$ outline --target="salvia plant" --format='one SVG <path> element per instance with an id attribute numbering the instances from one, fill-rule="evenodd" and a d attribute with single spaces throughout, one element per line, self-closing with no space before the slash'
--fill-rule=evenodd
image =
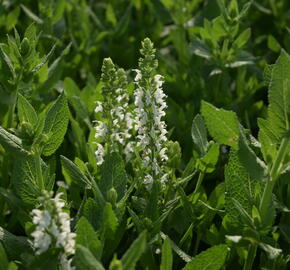
<path id="1" fill-rule="evenodd" d="M 118 270 L 153 269 L 213 270 L 240 269 L 285 270 L 290 268 L 290 187 L 290 76 L 289 1 L 255 1 L 233 0 L 88 1 L 84 0 L 34 1 L 8 1 L 0 3 L 0 209 L 0 270 L 85 270 Z"/>

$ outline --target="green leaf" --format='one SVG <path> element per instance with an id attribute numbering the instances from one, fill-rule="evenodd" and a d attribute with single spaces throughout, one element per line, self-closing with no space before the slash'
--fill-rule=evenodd
<path id="1" fill-rule="evenodd" d="M 80 96 L 81 94 L 81 92 L 79 88 L 76 84 L 71 78 L 67 77 L 64 80 L 64 86 L 65 92 L 68 98 L 75 96 Z"/>
<path id="2" fill-rule="evenodd" d="M 78 156 L 84 159 L 82 160 L 87 160 L 89 155 L 87 148 L 86 142 L 86 138 L 85 134 L 84 129 L 82 129 L 80 124 L 82 124 L 70 117 L 71 132 L 69 134 L 71 142 L 73 143 L 75 147 L 77 152 L 77 156 Z M 96 168 L 97 166 L 96 161 L 95 159 L 94 165 Z M 95 158 L 95 154 L 93 150 L 92 152 L 93 152 L 94 159 Z M 88 143 L 91 147 L 92 147 L 90 143 Z"/>
<path id="3" fill-rule="evenodd" d="M 172 268 L 173 262 L 172 251 L 169 238 L 165 238 L 165 239 L 162 246 L 162 252 L 161 263 L 160 270 L 171 270 Z"/>
<path id="4" fill-rule="evenodd" d="M 277 151 L 277 142 L 279 141 L 268 120 L 259 118 L 258 121 L 259 131 L 258 138 L 261 144 L 261 151 L 263 155 L 264 160 L 269 164 L 270 164 L 274 161 Z"/>
<path id="5" fill-rule="evenodd" d="M 26 237 L 16 236 L 12 234 L 6 230 L 4 228 L 0 227 L 0 243 L 2 243 L 10 260 L 18 260 L 22 257 L 19 256 L 24 252 L 22 251 L 31 252 L 32 254 L 32 248 L 30 243 Z"/>
<path id="6" fill-rule="evenodd" d="M 163 239 L 164 239 L 168 238 L 170 242 L 171 246 L 171 247 L 176 254 L 184 261 L 188 263 L 189 262 L 192 260 L 192 257 L 191 257 L 182 250 L 176 245 L 174 241 L 173 241 L 166 235 L 162 232 L 160 232 L 160 234 L 162 238 Z"/>
<path id="7" fill-rule="evenodd" d="M 18 93 L 18 105 L 17 103 L 18 114 L 20 122 L 27 122 L 31 124 L 32 126 L 36 126 L 38 122 L 38 117 L 35 110 L 25 97 Z"/>
<path id="8" fill-rule="evenodd" d="M 36 164 L 35 160 L 33 156 L 31 156 L 21 159 L 17 159 L 14 164 L 14 167 L 12 177 L 12 183 L 17 193 L 25 203 L 34 204 L 39 196 L 41 196 L 41 191 L 38 185 L 38 180 L 36 168 Z M 44 176 L 44 185 L 47 190 L 51 190 L 53 186 L 53 180 L 54 182 L 53 176 L 49 173 L 49 169 L 42 160 L 41 163 L 42 171 Z"/>
<path id="9" fill-rule="evenodd" d="M 152 187 L 150 191 L 150 195 L 148 199 L 146 207 L 144 212 L 145 216 L 152 220 L 152 221 L 156 221 L 159 217 L 159 210 L 157 206 L 160 193 L 160 187 L 158 182 L 156 181 L 154 181 Z"/>
<path id="10" fill-rule="evenodd" d="M 62 142 L 66 132 L 69 119 L 69 111 L 66 98 L 63 92 L 52 106 L 47 113 L 44 124 L 43 133 L 47 134 L 49 138 L 47 142 L 45 143 L 42 154 L 48 156 L 55 152 Z"/>
<path id="11" fill-rule="evenodd" d="M 230 154 L 228 164 L 226 165 L 225 172 L 226 189 L 225 196 L 225 209 L 231 223 L 242 228 L 244 224 L 241 214 L 239 210 L 233 200 L 237 201 L 242 208 L 246 211 L 250 217 L 252 212 L 252 207 L 254 204 L 254 197 L 256 186 L 258 182 L 252 180 L 249 175 L 246 169 L 240 162 L 238 155 L 236 151 L 231 151 Z"/>
<path id="12" fill-rule="evenodd" d="M 276 143 L 280 143 L 281 139 L 289 129 L 290 125 L 289 121 L 290 113 L 290 58 L 288 54 L 283 50 L 282 51 L 274 66 L 273 65 L 271 80 L 269 87 L 269 99 L 268 116 L 268 120 L 273 132 L 278 139 Z"/>
<path id="13" fill-rule="evenodd" d="M 279 53 L 281 49 L 281 47 L 279 43 L 274 36 L 270 35 L 268 35 L 267 42 L 268 48 L 277 53 Z"/>
<path id="14" fill-rule="evenodd" d="M 107 202 L 104 207 L 103 211 L 102 222 L 102 231 L 106 238 L 112 239 L 114 236 L 114 232 L 115 234 L 118 224 L 118 220 L 112 208 L 112 206 L 111 204 Z"/>
<path id="15" fill-rule="evenodd" d="M 235 149 L 239 148 L 238 147 L 239 130 L 237 117 L 235 113 L 231 111 L 227 111 L 222 109 L 219 109 L 210 104 L 206 102 L 202 101 L 201 111 L 206 123 L 206 125 L 211 135 L 217 142 L 221 144 L 225 144 L 231 146 Z"/>
<path id="16" fill-rule="evenodd" d="M 2 244 L 1 243 L 0 241 L 0 270 L 7 270 L 8 268 L 8 259 L 6 255 L 5 249 L 4 249 Z"/>
<path id="17" fill-rule="evenodd" d="M 233 46 L 236 46 L 237 49 L 241 49 L 248 41 L 251 35 L 251 30 L 252 29 L 248 28 L 242 32 L 235 41 L 234 40 Z"/>
<path id="18" fill-rule="evenodd" d="M 252 179 L 258 180 L 262 181 L 266 176 L 267 172 L 267 167 L 262 160 L 259 159 L 254 152 L 249 146 L 247 140 L 247 139 L 242 128 L 240 128 L 240 134 L 239 147 L 238 154 L 240 162 L 241 162 Z"/>
<path id="19" fill-rule="evenodd" d="M 81 217 L 77 224 L 76 235 L 77 233 L 76 242 L 76 243 L 81 245 L 89 249 L 91 253 L 95 256 L 96 259 L 100 260 L 101 258 L 102 249 L 102 245 L 99 239 L 97 234 L 92 226 L 85 217 Z"/>
<path id="20" fill-rule="evenodd" d="M 269 86 L 271 80 L 272 72 L 274 65 L 266 65 L 264 71 L 263 78 L 264 76 L 264 81 L 267 86 Z"/>
<path id="21" fill-rule="evenodd" d="M 132 244 L 130 247 L 126 252 L 121 259 L 123 267 L 123 269 L 130 270 L 134 270 L 137 262 L 145 250 L 146 244 L 146 240 L 147 234 L 144 230 Z"/>
<path id="22" fill-rule="evenodd" d="M 197 114 L 193 120 L 191 131 L 191 135 L 193 140 L 193 146 L 194 148 L 200 156 L 204 156 L 206 152 L 208 144 L 207 137 L 207 133 L 203 118 L 201 115 Z"/>
<path id="23" fill-rule="evenodd" d="M 43 57 L 42 61 L 33 68 L 31 72 L 34 73 L 38 71 L 47 63 L 54 51 L 56 47 L 56 44 L 54 44 L 50 51 L 49 51 L 47 55 L 44 56 L 46 57 Z"/>
<path id="24" fill-rule="evenodd" d="M 210 144 L 208 151 L 202 158 L 198 159 L 196 164 L 196 168 L 203 172 L 208 173 L 210 173 L 214 171 L 215 167 L 219 157 L 219 144 L 215 143 L 214 144 Z"/>
<path id="25" fill-rule="evenodd" d="M 55 85 L 61 78 L 62 73 L 64 65 L 64 57 L 70 49 L 71 45 L 71 42 L 62 52 L 62 54 L 56 59 L 53 62 L 49 67 L 48 70 L 48 76 L 46 81 L 42 84 L 41 84 L 37 90 L 37 91 L 42 92 L 47 92 L 52 89 Z"/>
<path id="26" fill-rule="evenodd" d="M 228 247 L 225 245 L 218 245 L 207 249 L 196 256 L 192 259 L 192 261 L 187 264 L 183 269 L 184 270 L 218 270 L 222 268 L 224 266 L 227 255 L 229 251 Z"/>
<path id="27" fill-rule="evenodd" d="M 81 184 L 84 186 L 91 188 L 91 183 L 90 181 L 80 170 L 72 161 L 61 155 L 60 157 L 62 166 L 63 174 L 68 176 L 66 178 L 68 177 L 77 184 L 79 185 Z"/>
<path id="28" fill-rule="evenodd" d="M 69 97 L 69 102 L 73 107 L 76 112 L 78 119 L 79 119 L 85 123 L 90 129 L 92 126 L 91 122 L 90 120 L 88 111 L 86 106 L 82 100 L 78 96 L 74 96 L 70 98 Z"/>
<path id="29" fill-rule="evenodd" d="M 99 230 L 99 229 L 102 225 L 102 212 L 103 208 L 98 204 L 97 205 L 96 201 L 91 198 L 88 198 L 85 203 L 83 209 L 83 216 L 88 220 L 95 230 Z"/>
<path id="30" fill-rule="evenodd" d="M 28 254 L 24 254 L 23 257 L 27 258 L 28 257 L 28 266 L 26 267 L 30 269 L 41 270 L 47 270 L 45 269 L 54 270 L 58 270 L 58 260 L 55 253 L 54 253 L 52 249 L 49 249 L 49 250 L 37 256 L 34 255 L 34 253 L 32 257 L 26 255 Z"/>
<path id="31" fill-rule="evenodd" d="M 118 153 L 110 153 L 105 159 L 105 161 L 102 167 L 102 176 L 98 184 L 102 193 L 103 193 L 105 197 L 107 196 L 107 192 L 112 188 L 116 190 L 118 195 L 117 200 L 118 201 L 125 195 L 126 191 L 126 185 L 128 180 L 124 165 L 124 163 L 121 157 Z"/>
<path id="32" fill-rule="evenodd" d="M 29 155 L 29 152 L 28 152 L 24 149 L 22 147 L 21 139 L 14 135 L 10 133 L 0 126 L 0 143 L 8 152 L 13 153 L 16 157 L 20 155 L 20 157 L 27 156 Z"/>
<path id="33" fill-rule="evenodd" d="M 85 270 L 83 269 L 90 270 L 105 270 L 105 269 L 102 265 L 94 256 L 90 251 L 89 249 L 81 245 L 77 245 L 76 249 L 76 253 L 73 261 L 75 266 L 77 270 Z"/>
<path id="34" fill-rule="evenodd" d="M 39 24 L 43 24 L 43 20 L 40 18 L 27 7 L 25 5 L 21 4 L 20 5 L 21 7 L 27 16 L 34 21 Z"/>

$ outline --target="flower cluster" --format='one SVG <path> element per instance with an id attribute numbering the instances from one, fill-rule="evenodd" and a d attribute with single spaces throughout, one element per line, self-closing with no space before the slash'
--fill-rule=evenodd
<path id="1" fill-rule="evenodd" d="M 32 210 L 33 224 L 36 225 L 34 232 L 30 235 L 34 238 L 33 244 L 36 251 L 38 255 L 46 251 L 51 248 L 56 248 L 61 250 L 60 256 L 60 261 L 63 269 L 68 270 L 72 270 L 75 268 L 71 266 L 71 260 L 67 257 L 75 253 L 75 238 L 76 234 L 71 232 L 70 225 L 70 218 L 68 214 L 62 210 L 66 203 L 59 197 L 63 194 L 59 193 L 52 199 L 52 193 L 45 192 L 43 197 L 40 198 L 41 204 L 39 208 Z"/>
<path id="2" fill-rule="evenodd" d="M 102 93 L 104 101 L 102 102 L 98 101 L 95 110 L 96 113 L 100 113 L 103 117 L 103 121 L 96 121 L 95 132 L 95 137 L 97 140 L 97 148 L 96 152 L 97 164 L 101 165 L 104 160 L 105 153 L 115 151 L 119 152 L 123 149 L 128 159 L 133 150 L 128 140 L 131 136 L 130 130 L 133 130 L 133 117 L 129 110 L 129 97 L 127 91 L 127 79 L 125 71 L 122 69 L 116 69 L 115 66 L 110 58 L 106 58 L 103 63 L 102 70 L 102 82 L 103 84 Z"/>
<path id="3" fill-rule="evenodd" d="M 161 75 L 155 74 L 158 63 L 155 57 L 155 50 L 153 47 L 153 43 L 147 38 L 142 43 L 142 47 L 141 51 L 142 57 L 139 61 L 139 69 L 135 69 L 136 74 L 135 79 L 135 83 L 137 87 L 134 93 L 135 98 L 137 130 L 138 130 L 137 141 L 137 146 L 143 159 L 143 163 L 144 167 L 148 168 L 144 179 L 146 184 L 151 185 L 154 179 L 158 179 L 162 182 L 166 182 L 167 175 L 164 171 L 164 162 L 168 160 L 167 153 L 167 149 L 164 144 L 167 140 L 166 133 L 167 135 L 166 124 L 162 119 L 165 115 L 164 109 L 167 107 L 165 100 L 166 96 L 163 91 L 162 87 L 163 81 Z"/>
<path id="4" fill-rule="evenodd" d="M 156 73 L 158 63 L 155 57 L 155 50 L 151 41 L 147 38 L 142 43 L 142 48 L 140 51 L 142 56 L 139 60 L 139 68 L 133 70 L 137 73 L 134 80 L 136 88 L 134 92 L 134 109 L 130 113 L 129 102 L 129 97 L 127 91 L 127 80 L 126 75 L 123 69 L 117 69 L 110 58 L 104 59 L 101 78 L 103 85 L 102 91 L 103 101 L 98 101 L 95 110 L 101 120 L 96 121 L 95 132 L 95 137 L 97 141 L 96 157 L 98 166 L 102 164 L 106 153 L 115 152 L 124 153 L 128 162 L 131 158 L 136 150 L 142 158 L 142 169 L 140 175 L 144 180 L 145 184 L 151 185 L 155 179 L 163 183 L 167 181 L 167 177 L 164 164 L 168 160 L 166 143 L 167 141 L 167 134 L 166 125 L 163 119 L 167 105 L 165 101 L 166 96 L 163 91 L 162 87 L 163 83 L 163 77 Z M 137 134 L 137 136 L 132 136 L 132 134 Z"/>

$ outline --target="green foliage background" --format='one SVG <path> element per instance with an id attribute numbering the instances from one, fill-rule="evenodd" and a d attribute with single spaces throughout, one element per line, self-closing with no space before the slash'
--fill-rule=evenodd
<path id="1" fill-rule="evenodd" d="M 54 181 L 65 180 L 70 186 L 71 213 L 76 217 L 76 231 L 87 236 L 79 237 L 76 258 L 77 269 L 103 269 L 99 262 L 107 269 L 120 269 L 117 263 L 122 262 L 124 269 L 135 269 L 136 261 L 143 256 L 136 269 L 181 269 L 189 262 L 184 269 L 204 269 L 204 261 L 216 257 L 213 267 L 208 269 L 242 269 L 246 258 L 248 242 L 256 242 L 257 237 L 238 209 L 240 205 L 250 215 L 254 215 L 252 206 L 261 199 L 257 194 L 264 186 L 253 183 L 263 174 L 263 165 L 245 171 L 233 150 L 229 156 L 229 146 L 238 151 L 239 138 L 250 134 L 264 142 L 269 138 L 263 135 L 262 128 L 275 121 L 275 105 L 268 119 L 258 123 L 257 118 L 266 118 L 268 102 L 268 83 L 275 72 L 267 65 L 275 62 L 282 49 L 290 53 L 290 1 L 263 0 L 257 1 L 236 0 L 108 0 L 104 1 L 82 0 L 2 0 L 0 5 L 0 121 L 2 138 L 0 150 L 0 233 L 17 242 L 21 250 L 27 249 L 28 243 L 12 237 L 29 235 L 29 210 L 41 191 L 30 184 L 35 183 L 49 190 L 53 189 Z M 101 99 L 101 86 L 100 79 L 102 62 L 105 57 L 111 57 L 116 65 L 125 69 L 130 80 L 128 91 L 132 93 L 134 73 L 130 70 L 137 67 L 141 40 L 150 37 L 157 51 L 158 73 L 164 76 L 164 91 L 168 95 L 166 120 L 171 140 L 179 143 L 182 152 L 181 159 L 177 158 L 174 166 L 177 179 L 188 179 L 185 186 L 176 184 L 175 191 L 170 190 L 159 212 L 149 214 L 151 205 L 144 207 L 145 201 L 136 190 L 129 203 L 113 211 L 108 192 L 111 187 L 118 186 L 121 191 L 117 200 L 127 192 L 125 184 L 131 181 L 124 172 L 124 165 L 118 156 L 111 156 L 106 170 L 115 172 L 119 178 L 114 180 L 109 173 L 100 173 L 95 163 L 93 147 L 88 146 L 94 142 L 93 126 L 95 101 Z M 288 269 L 290 232 L 289 218 L 290 199 L 288 172 L 277 196 L 281 203 L 276 220 L 266 220 L 263 226 L 272 228 L 270 236 L 262 233 L 258 236 L 263 251 L 259 251 L 252 269 Z M 0 261 L 24 260 L 4 240 L 5 252 L 0 244 Z M 269 142 L 257 156 L 272 164 L 278 149 L 271 149 Z M 32 158 L 15 160 L 15 156 L 27 154 L 32 148 L 32 137 L 37 137 L 40 147 L 34 150 L 39 159 Z M 271 248 L 281 248 L 284 255 L 269 261 L 264 252 L 275 253 Z M 246 244 L 236 243 L 225 238 L 229 234 L 246 236 Z M 208 143 L 204 124 L 197 114 L 201 111 L 209 132 L 216 143 Z M 196 166 L 203 176 L 195 180 L 193 164 L 199 156 L 203 157 Z M 97 193 L 91 175 L 100 177 L 101 195 Z M 250 184 L 237 186 L 231 180 L 234 175 Z M 134 230 L 121 217 L 124 213 L 134 221 Z M 239 231 L 232 223 L 245 223 L 246 232 Z M 34 269 L 37 265 L 29 256 L 25 263 Z M 228 195 L 238 203 L 228 205 L 224 200 Z M 146 214 L 140 218 L 134 211 L 143 208 Z M 249 198 L 240 198 L 238 194 L 249 193 L 255 189 Z M 195 131 L 202 129 L 203 138 L 194 137 Z M 207 249 L 207 253 L 191 261 L 192 257 Z M 172 146 L 173 154 L 179 152 L 178 144 Z M 224 144 L 221 151 L 219 156 L 217 144 Z M 164 220 L 153 219 L 164 213 Z M 269 98 L 275 95 L 270 85 Z M 287 131 L 287 127 L 281 127 L 281 134 Z M 162 256 L 155 253 L 156 249 L 161 249 Z M 220 124 L 219 119 L 225 119 L 225 125 Z M 63 121 L 56 122 L 56 118 L 61 116 Z M 250 155 L 259 151 L 254 147 Z M 228 252 L 226 243 L 233 248 Z M 99 200 L 92 199 L 92 192 Z M 15 269 L 11 262 L 8 269 Z M 158 232 L 158 240 L 152 238 Z M 38 167 L 43 175 L 39 178 Z M 238 120 L 246 130 L 239 127 Z M 153 244 L 146 246 L 150 239 Z M 228 215 L 224 218 L 224 208 Z M 22 139 L 21 146 L 17 137 Z M 229 122 L 230 131 L 226 130 Z"/>

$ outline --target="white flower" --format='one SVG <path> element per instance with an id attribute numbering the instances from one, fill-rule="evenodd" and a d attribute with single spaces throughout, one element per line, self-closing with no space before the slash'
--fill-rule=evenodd
<path id="1" fill-rule="evenodd" d="M 72 260 L 72 258 L 70 259 L 67 258 L 66 254 L 62 254 L 60 258 L 60 263 L 63 270 L 76 270 L 74 269 L 76 268 L 71 266 Z"/>
<path id="2" fill-rule="evenodd" d="M 153 177 L 151 175 L 147 174 L 144 179 L 144 184 L 150 187 L 151 185 L 152 187 L 153 181 Z"/>
<path id="3" fill-rule="evenodd" d="M 97 121 L 96 120 L 97 124 L 95 128 L 95 137 L 96 139 L 100 137 L 104 137 L 105 136 L 107 132 L 107 128 L 105 123 L 101 121 Z"/>
<path id="4" fill-rule="evenodd" d="M 44 232 L 40 230 L 36 230 L 38 231 L 34 231 L 31 235 L 34 239 L 34 246 L 36 250 L 37 248 L 36 254 L 38 254 L 38 255 L 48 250 L 51 243 L 51 239 L 50 235 L 49 235 Z"/>
<path id="5" fill-rule="evenodd" d="M 127 161 L 129 161 L 132 157 L 133 152 L 134 154 L 134 142 L 130 142 L 126 144 L 124 151 L 126 158 Z"/>
<path id="6" fill-rule="evenodd" d="M 139 80 L 142 80 L 142 72 L 136 69 L 137 74 L 135 79 L 135 83 L 137 87 L 134 93 L 135 101 L 134 103 L 137 108 L 135 109 L 136 115 L 136 122 L 138 130 L 137 141 L 137 146 L 141 148 L 141 153 L 143 166 L 147 168 L 148 173 L 144 179 L 144 184 L 148 185 L 153 180 L 152 176 L 154 172 L 156 179 L 160 179 L 164 173 L 163 164 L 168 158 L 166 153 L 168 149 L 164 146 L 164 142 L 167 141 L 166 133 L 167 135 L 166 124 L 162 119 L 165 115 L 165 109 L 167 106 L 165 100 L 166 96 L 162 89 L 163 80 L 161 75 L 155 75 L 149 86 L 151 88 L 145 89 L 140 86 Z"/>
<path id="7" fill-rule="evenodd" d="M 156 84 L 157 88 L 157 89 L 162 87 L 162 85 L 164 81 L 160 80 L 164 77 L 163 76 L 158 74 L 154 76 L 154 80 Z"/>
<path id="8" fill-rule="evenodd" d="M 168 148 L 162 148 L 159 153 L 160 157 L 162 161 L 167 161 L 168 160 L 168 156 L 166 155 L 167 149 Z"/>
<path id="9" fill-rule="evenodd" d="M 97 102 L 96 101 L 97 105 L 95 109 L 95 113 L 102 112 L 103 110 L 102 102 L 98 101 Z"/>
<path id="10" fill-rule="evenodd" d="M 104 158 L 105 152 L 103 147 L 102 144 L 98 143 L 97 145 L 97 149 L 95 153 L 95 154 L 97 161 L 97 165 L 101 165 L 104 161 Z"/>
<path id="11" fill-rule="evenodd" d="M 132 70 L 136 72 L 135 80 L 134 78 L 135 82 L 136 82 L 140 81 L 142 78 L 142 74 L 140 70 L 138 69 L 134 69 Z"/>
<path id="12" fill-rule="evenodd" d="M 71 232 L 70 225 L 70 218 L 68 214 L 62 210 L 66 203 L 59 197 L 63 194 L 59 193 L 52 199 L 49 194 L 45 194 L 44 197 L 41 197 L 42 203 L 41 207 L 45 210 L 36 209 L 32 210 L 32 221 L 36 226 L 35 231 L 30 235 L 34 238 L 33 245 L 36 250 L 36 254 L 40 254 L 46 251 L 50 248 L 61 248 L 63 249 L 62 253 L 66 255 L 71 255 L 75 253 L 75 240 L 76 234 Z M 54 242 L 55 246 L 51 246 Z"/>

